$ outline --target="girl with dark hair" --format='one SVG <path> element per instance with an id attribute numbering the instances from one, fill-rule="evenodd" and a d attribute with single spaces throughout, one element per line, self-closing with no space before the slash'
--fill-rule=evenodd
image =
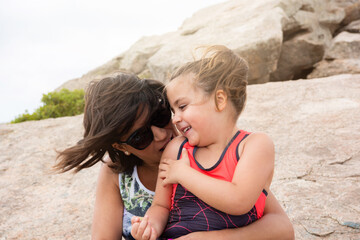
<path id="1" fill-rule="evenodd" d="M 163 93 L 164 87 L 162 83 L 154 80 L 140 80 L 136 75 L 119 72 L 90 85 L 87 91 L 83 125 L 85 130 L 83 139 L 75 145 L 59 153 L 55 169 L 60 172 L 64 172 L 74 169 L 76 173 L 81 170 L 92 166 L 100 161 L 104 163 L 101 167 L 96 194 L 95 208 L 92 229 L 92 239 L 118 239 L 122 236 L 126 239 L 132 239 L 130 232 L 131 228 L 130 220 L 132 216 L 143 216 L 151 204 L 154 194 L 161 156 L 166 146 L 178 133 L 171 122 L 171 114 L 169 104 Z M 264 235 L 270 239 L 284 239 L 293 238 L 293 231 L 292 226 L 285 213 L 273 195 L 269 192 L 263 218 L 247 227 L 209 232 L 203 232 L 188 234 L 182 239 L 251 239 L 264 239 Z"/>

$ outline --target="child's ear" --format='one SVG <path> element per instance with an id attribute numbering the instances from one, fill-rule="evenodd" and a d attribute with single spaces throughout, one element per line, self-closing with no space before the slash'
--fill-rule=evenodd
<path id="1" fill-rule="evenodd" d="M 221 90 L 217 90 L 215 94 L 215 98 L 218 112 L 219 111 L 223 111 L 225 108 L 227 104 L 227 100 L 228 100 L 226 92 L 224 90 L 220 89 Z"/>

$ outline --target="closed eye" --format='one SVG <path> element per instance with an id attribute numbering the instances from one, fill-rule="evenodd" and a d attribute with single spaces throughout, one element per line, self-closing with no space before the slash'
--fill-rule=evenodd
<path id="1" fill-rule="evenodd" d="M 182 104 L 184 105 L 181 105 L 178 107 L 181 111 L 182 110 L 188 105 Z"/>

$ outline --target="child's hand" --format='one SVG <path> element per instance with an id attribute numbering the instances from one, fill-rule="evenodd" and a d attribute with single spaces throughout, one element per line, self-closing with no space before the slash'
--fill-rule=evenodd
<path id="1" fill-rule="evenodd" d="M 183 147 L 181 158 L 178 160 L 168 159 L 164 159 L 160 162 L 159 169 L 159 177 L 164 180 L 163 181 L 163 185 L 171 184 L 175 184 L 179 183 L 180 178 L 182 174 L 186 171 L 186 168 L 190 166 L 190 162 L 188 157 L 188 153 L 186 149 L 184 148 Z"/>
<path id="2" fill-rule="evenodd" d="M 157 235 L 155 230 L 148 221 L 148 217 L 146 214 L 144 218 L 136 217 L 137 216 L 132 217 L 131 222 L 132 223 L 131 234 L 136 240 L 156 240 L 156 235 Z"/>

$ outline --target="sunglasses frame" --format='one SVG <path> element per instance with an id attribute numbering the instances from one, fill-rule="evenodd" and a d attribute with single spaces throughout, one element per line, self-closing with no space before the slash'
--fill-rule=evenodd
<path id="1" fill-rule="evenodd" d="M 142 150 L 146 148 L 150 145 L 153 140 L 154 137 L 150 126 L 142 126 L 136 130 L 130 135 L 126 141 L 118 141 L 119 144 L 126 144 L 138 150 Z M 131 141 L 135 138 L 138 133 L 139 132 L 146 127 L 146 132 L 144 133 L 142 137 L 146 135 L 147 137 L 150 131 L 151 137 L 151 141 L 148 142 L 150 143 L 146 143 L 146 146 L 140 147 L 133 145 L 132 145 Z"/>
<path id="2" fill-rule="evenodd" d="M 152 115 L 148 124 L 139 128 L 132 133 L 127 139 L 126 141 L 119 141 L 116 143 L 122 144 L 126 144 L 138 150 L 142 150 L 146 148 L 151 144 L 154 139 L 154 136 L 152 131 L 151 128 L 152 125 L 157 127 L 162 128 L 169 124 L 171 120 L 171 112 L 170 107 L 167 102 L 164 107 L 163 100 L 159 98 L 159 105 L 155 112 Z M 138 133 L 144 130 L 145 129 L 144 133 L 139 137 L 144 137 L 149 139 L 151 140 L 146 140 L 144 146 L 139 146 L 141 147 L 132 144 L 133 138 L 137 137 Z M 169 119 L 165 121 L 162 120 L 158 121 L 153 121 L 156 120 L 161 119 L 164 117 Z"/>

